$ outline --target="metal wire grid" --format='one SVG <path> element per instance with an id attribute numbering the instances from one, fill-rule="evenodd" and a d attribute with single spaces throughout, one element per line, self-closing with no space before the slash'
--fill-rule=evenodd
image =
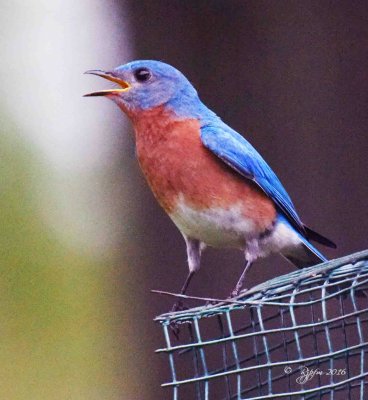
<path id="1" fill-rule="evenodd" d="M 225 303 L 194 308 L 186 311 L 164 314 L 156 318 L 163 327 L 166 347 L 156 351 L 168 355 L 172 381 L 161 385 L 172 389 L 173 400 L 186 399 L 206 400 L 225 399 L 277 399 L 367 399 L 368 351 L 368 250 L 346 257 L 281 276 L 257 286 L 236 298 L 236 303 Z M 180 326 L 180 342 L 175 338 L 171 329 L 173 325 Z"/>

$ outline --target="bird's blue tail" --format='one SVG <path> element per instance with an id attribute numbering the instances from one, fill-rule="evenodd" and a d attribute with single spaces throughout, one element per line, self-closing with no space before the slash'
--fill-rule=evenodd
<path id="1" fill-rule="evenodd" d="M 296 267 L 301 268 L 307 267 L 318 264 L 329 260 L 324 256 L 310 243 L 305 238 L 301 237 L 302 242 L 299 246 L 289 250 L 288 252 L 282 252 L 283 256 L 293 263 Z"/>
<path id="2" fill-rule="evenodd" d="M 301 268 L 307 267 L 318 264 L 323 262 L 328 261 L 326 257 L 309 242 L 309 240 L 297 232 L 300 239 L 300 245 L 286 250 L 282 252 L 282 255 L 295 265 L 296 267 Z M 281 217 L 288 226 L 296 232 L 288 222 Z"/>

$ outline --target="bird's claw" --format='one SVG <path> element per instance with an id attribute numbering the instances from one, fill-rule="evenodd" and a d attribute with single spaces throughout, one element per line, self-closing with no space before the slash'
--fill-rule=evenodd
<path id="1" fill-rule="evenodd" d="M 187 309 L 187 306 L 186 308 L 181 300 L 178 300 L 175 304 L 174 302 L 173 308 L 172 306 L 171 312 L 183 311 L 183 310 Z"/>
<path id="2" fill-rule="evenodd" d="M 231 299 L 235 298 L 236 297 L 242 292 L 246 292 L 248 290 L 247 288 L 235 287 L 228 298 Z"/>
<path id="3" fill-rule="evenodd" d="M 176 339 L 179 340 L 179 338 L 180 330 L 178 325 L 176 322 L 172 322 L 171 324 L 170 322 L 170 329 Z M 171 310 L 171 312 L 175 312 L 183 310 L 184 306 L 182 301 L 180 300 L 178 300 L 173 306 Z"/>
<path id="4" fill-rule="evenodd" d="M 177 322 L 173 322 L 171 323 L 170 324 L 170 329 L 172 333 L 177 340 L 179 340 L 180 330 L 179 326 Z"/>
<path id="5" fill-rule="evenodd" d="M 213 301 L 208 300 L 207 302 L 206 300 L 205 307 L 206 307 L 215 305 L 219 302 L 212 300 Z"/>

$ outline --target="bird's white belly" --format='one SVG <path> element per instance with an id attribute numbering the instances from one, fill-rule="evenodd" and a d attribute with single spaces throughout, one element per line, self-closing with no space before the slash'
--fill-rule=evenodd
<path id="1" fill-rule="evenodd" d="M 247 259 L 254 260 L 260 257 L 264 257 L 272 253 L 279 252 L 293 248 L 301 244 L 300 238 L 293 228 L 278 219 L 268 233 L 260 232 L 253 221 L 244 217 L 242 213 L 240 204 L 236 204 L 228 208 L 214 208 L 203 210 L 197 210 L 187 205 L 182 197 L 175 210 L 170 216 L 181 232 L 188 237 L 199 240 L 207 245 L 214 247 L 228 247 L 237 248 L 245 251 Z"/>
<path id="2" fill-rule="evenodd" d="M 226 208 L 215 207 L 215 208 L 197 210 L 187 205 L 181 197 L 176 208 L 170 216 L 176 225 L 182 233 L 189 237 L 197 239 L 210 246 L 217 247 L 231 247 L 243 249 L 247 240 L 259 234 L 253 221 L 244 217 L 241 212 L 241 204 L 235 204 L 230 207 Z"/>

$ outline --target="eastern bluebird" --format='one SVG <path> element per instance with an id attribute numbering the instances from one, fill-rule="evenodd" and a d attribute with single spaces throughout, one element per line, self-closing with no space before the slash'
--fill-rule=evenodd
<path id="1" fill-rule="evenodd" d="M 138 161 L 145 177 L 156 198 L 181 232 L 186 243 L 189 271 L 181 292 L 185 292 L 193 275 L 200 267 L 201 252 L 206 246 L 238 248 L 245 254 L 245 268 L 231 295 L 236 296 L 241 290 L 246 272 L 257 258 L 267 256 L 272 253 L 280 253 L 300 269 L 327 260 L 312 244 L 310 240 L 335 248 L 335 243 L 310 229 L 302 223 L 288 194 L 276 175 L 263 158 L 246 139 L 227 125 L 212 111 L 201 102 L 195 89 L 183 74 L 173 67 L 162 62 L 141 60 L 120 66 L 111 71 L 92 70 L 87 72 L 116 83 L 120 87 L 87 94 L 86 96 L 104 96 L 114 101 L 131 120 L 134 126 Z"/>

